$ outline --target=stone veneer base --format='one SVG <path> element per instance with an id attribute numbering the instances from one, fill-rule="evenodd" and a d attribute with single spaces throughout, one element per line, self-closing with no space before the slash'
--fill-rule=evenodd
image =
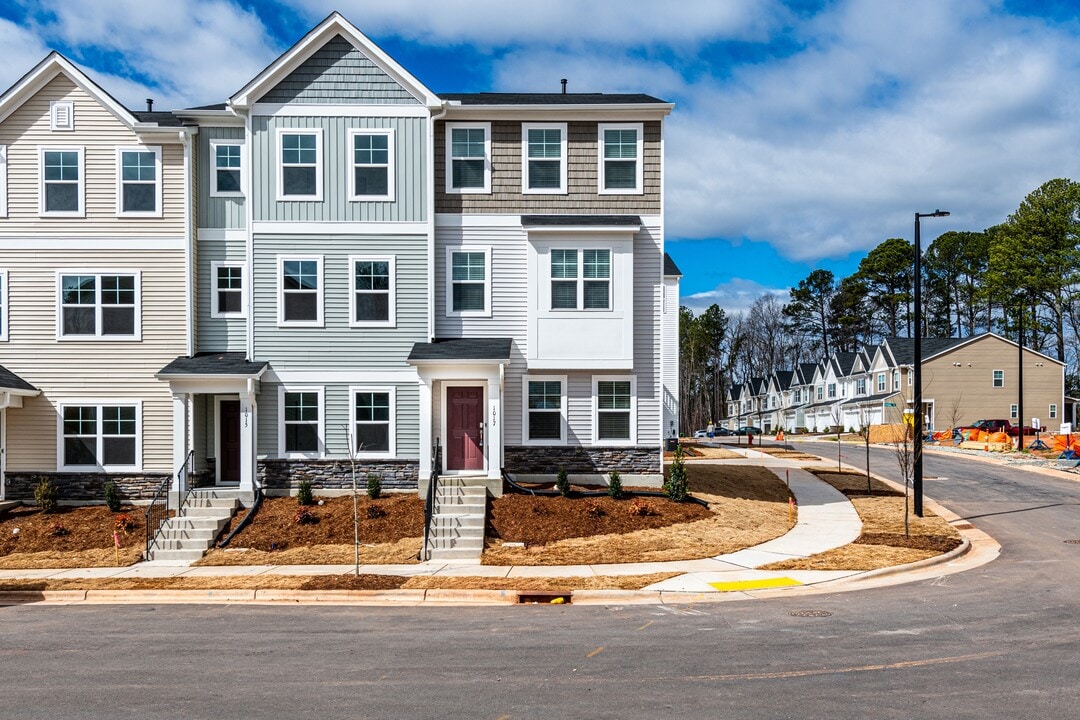
<path id="1" fill-rule="evenodd" d="M 622 475 L 662 476 L 661 446 L 637 446 L 626 447 L 544 446 L 529 446 L 511 445 L 504 448 L 504 469 L 512 475 L 555 475 L 562 467 L 572 476 L 604 475 L 616 469 Z"/>
<path id="2" fill-rule="evenodd" d="M 276 459 L 258 461 L 258 482 L 267 494 L 293 494 L 302 480 L 310 479 L 314 490 L 350 490 L 352 486 L 352 464 L 347 460 L 333 460 Z M 371 473 L 379 474 L 383 490 L 405 490 L 418 491 L 419 460 L 401 459 L 373 460 L 357 460 L 355 468 L 357 487 L 366 489 L 367 476 Z"/>
<path id="3" fill-rule="evenodd" d="M 5 475 L 6 488 L 5 492 L 7 499 L 33 500 L 35 488 L 41 477 L 47 477 L 58 487 L 61 502 L 77 501 L 104 502 L 104 484 L 110 481 L 116 483 L 122 501 L 150 500 L 164 481 L 172 476 L 167 473 L 80 473 L 58 472 L 10 472 Z"/>

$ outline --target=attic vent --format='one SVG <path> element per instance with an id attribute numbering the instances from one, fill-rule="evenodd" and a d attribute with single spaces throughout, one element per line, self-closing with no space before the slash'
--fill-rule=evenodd
<path id="1" fill-rule="evenodd" d="M 50 103 L 50 118 L 51 130 L 58 131 L 74 131 L 73 102 L 69 101 L 54 101 Z"/>

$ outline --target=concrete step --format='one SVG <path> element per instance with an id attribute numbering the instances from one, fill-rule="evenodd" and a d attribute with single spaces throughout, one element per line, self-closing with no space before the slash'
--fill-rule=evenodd
<path id="1" fill-rule="evenodd" d="M 486 492 L 477 493 L 447 492 L 437 492 L 434 497 L 436 503 L 453 504 L 459 504 L 463 503 L 474 504 L 482 504 L 486 503 Z"/>
<path id="2" fill-rule="evenodd" d="M 450 549 L 440 548 L 431 550 L 430 561 L 443 561 L 447 560 L 458 561 L 471 561 L 479 564 L 479 552 L 471 549 Z"/>
<path id="3" fill-rule="evenodd" d="M 445 512 L 451 512 L 457 514 L 486 514 L 486 503 L 480 502 L 446 502 L 436 499 L 434 506 L 434 513 L 439 514 Z"/>
<path id="4" fill-rule="evenodd" d="M 219 531 L 219 528 L 183 528 L 169 527 L 162 530 L 159 536 L 166 539 L 181 539 L 198 540 L 208 543 L 215 539 Z"/>
<path id="5" fill-rule="evenodd" d="M 155 542 L 155 548 L 163 550 L 186 550 L 199 551 L 199 558 L 206 552 L 211 539 L 173 538 L 159 537 Z"/>
<path id="6" fill-rule="evenodd" d="M 454 515 L 441 514 L 432 517 L 432 529 L 437 528 L 441 530 L 453 528 L 474 528 L 482 531 L 485 523 L 485 517 L 479 514 L 461 515 Z"/>
<path id="7" fill-rule="evenodd" d="M 200 509 L 207 508 L 228 508 L 233 509 L 241 503 L 235 498 L 227 498 L 208 496 L 190 496 L 185 506 L 188 509 L 196 508 Z"/>
<path id="8" fill-rule="evenodd" d="M 482 535 L 471 536 L 465 535 L 456 535 L 454 536 L 437 536 L 429 539 L 429 547 L 434 548 L 447 548 L 472 549 L 478 552 L 483 548 L 484 539 Z"/>
<path id="9" fill-rule="evenodd" d="M 203 557 L 206 549 L 162 549 L 155 546 L 151 551 L 149 559 L 153 561 L 183 562 L 188 563 L 196 561 Z"/>
<path id="10" fill-rule="evenodd" d="M 227 507 L 212 506 L 212 507 L 183 507 L 178 517 L 224 518 L 231 518 L 235 512 L 235 506 Z"/>
<path id="11" fill-rule="evenodd" d="M 163 528 L 170 529 L 220 529 L 228 520 L 228 518 L 218 517 L 187 516 L 168 518 L 162 525 Z"/>

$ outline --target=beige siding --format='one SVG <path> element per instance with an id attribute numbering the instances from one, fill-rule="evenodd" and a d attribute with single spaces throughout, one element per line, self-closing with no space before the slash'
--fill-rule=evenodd
<path id="1" fill-rule="evenodd" d="M 84 235 L 144 237 L 182 235 L 184 226 L 184 184 L 183 147 L 179 142 L 162 143 L 163 216 L 159 218 L 117 218 L 117 188 L 116 147 L 140 145 L 137 136 L 105 108 L 75 85 L 65 75 L 59 75 L 0 124 L 0 145 L 8 145 L 8 172 L 9 190 L 8 217 L 0 220 L 0 234 L 25 236 L 33 234 L 54 236 L 75 233 Z M 85 148 L 85 218 L 39 218 L 39 146 L 81 146 Z M 50 100 L 71 100 L 74 104 L 75 131 L 50 131 Z M 179 136 L 169 134 L 170 141 Z"/>
<path id="2" fill-rule="evenodd" d="M 142 437 L 143 471 L 152 472 L 172 471 L 172 407 L 168 384 L 154 378 L 154 374 L 176 357 L 186 354 L 182 251 L 140 251 L 137 258 L 123 252 L 35 251 L 0 251 L 0 269 L 8 271 L 10 332 L 8 342 L 0 342 L 0 363 L 41 390 L 41 395 L 8 412 L 7 463 L 8 471 L 44 471 L 56 469 L 57 402 L 81 399 L 126 399 L 142 401 Z M 63 341 L 56 340 L 57 270 L 140 271 L 142 340 L 105 342 Z"/>

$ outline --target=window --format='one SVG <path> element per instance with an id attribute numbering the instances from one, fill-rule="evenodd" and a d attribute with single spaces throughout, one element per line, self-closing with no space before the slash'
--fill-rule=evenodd
<path id="1" fill-rule="evenodd" d="M 322 418 L 323 388 L 295 388 L 279 386 L 279 401 L 281 409 L 281 423 L 279 427 L 279 454 L 284 457 L 316 457 L 322 455 L 324 447 Z"/>
<path id="2" fill-rule="evenodd" d="M 1010 419 L 1017 419 L 1018 413 L 1018 408 L 1017 404 L 1010 404 Z"/>
<path id="3" fill-rule="evenodd" d="M 121 215 L 146 216 L 157 216 L 161 214 L 160 193 L 160 147 L 152 148 L 122 148 L 117 150 L 117 175 L 118 179 L 117 200 L 117 213 Z"/>
<path id="4" fill-rule="evenodd" d="M 447 248 L 447 266 L 448 270 L 446 303 L 448 315 L 491 316 L 491 284 L 488 280 L 490 275 L 490 248 Z"/>
<path id="5" fill-rule="evenodd" d="M 211 172 L 211 197 L 242 197 L 243 143 L 239 141 L 231 141 L 211 140 L 210 144 L 213 166 Z"/>
<path id="6" fill-rule="evenodd" d="M 522 123 L 522 173 L 524 193 L 566 193 L 566 123 Z"/>
<path id="7" fill-rule="evenodd" d="M 61 404 L 59 415 L 61 439 L 58 462 L 58 470 L 97 469 L 108 471 L 119 470 L 137 470 L 141 465 L 141 445 L 139 433 L 141 422 L 141 404 L 86 403 L 75 405 Z"/>
<path id="8" fill-rule="evenodd" d="M 8 277 L 6 271 L 0 271 L 0 341 L 8 341 L 8 309 L 9 305 L 8 296 Z"/>
<path id="9" fill-rule="evenodd" d="M 350 200 L 372 200 L 393 201 L 395 188 L 393 159 L 394 155 L 394 139 L 392 130 L 351 130 L 349 134 L 351 138 L 352 156 L 351 160 L 352 168 L 350 179 Z"/>
<path id="10" fill-rule="evenodd" d="M 489 193 L 491 185 L 490 141 L 491 123 L 448 123 L 446 145 L 446 192 L 451 193 Z"/>
<path id="11" fill-rule="evenodd" d="M 354 327 L 380 326 L 393 327 L 396 319 L 395 306 L 395 259 L 391 257 L 351 257 L 350 262 L 353 278 L 352 292 L 350 296 L 350 325 Z"/>
<path id="12" fill-rule="evenodd" d="M 0 218 L 7 216 L 7 146 L 0 145 Z"/>
<path id="13" fill-rule="evenodd" d="M 318 130 L 306 130 L 279 129 L 278 134 L 280 154 L 278 170 L 278 200 L 322 200 L 322 156 L 321 147 L 322 133 Z"/>
<path id="14" fill-rule="evenodd" d="M 886 377 L 885 373 L 877 373 L 877 392 L 884 392 L 886 389 Z"/>
<path id="15" fill-rule="evenodd" d="M 278 325 L 288 325 L 321 327 L 323 323 L 322 272 L 322 256 L 313 258 L 279 257 L 279 308 Z"/>
<path id="16" fill-rule="evenodd" d="M 861 378 L 856 380 L 856 394 L 860 396 L 866 394 L 866 378 Z"/>
<path id="17" fill-rule="evenodd" d="M 352 440 L 356 454 L 361 457 L 370 456 L 392 457 L 396 454 L 395 441 L 395 393 L 393 388 L 383 387 L 352 387 L 350 391 L 351 398 L 350 417 L 353 429 Z"/>
<path id="18" fill-rule="evenodd" d="M 607 249 L 551 249 L 551 310 L 611 310 L 611 251 Z"/>
<path id="19" fill-rule="evenodd" d="M 998 388 L 1004 387 L 1004 370 L 993 370 L 992 379 L 993 387 Z"/>
<path id="20" fill-rule="evenodd" d="M 84 215 L 83 204 L 83 164 L 84 152 L 82 147 L 70 147 L 66 148 L 40 148 L 40 174 L 41 180 L 39 206 L 40 213 L 44 215 L 65 216 L 80 216 Z"/>
<path id="21" fill-rule="evenodd" d="M 565 426 L 565 412 L 566 400 L 564 390 L 566 383 L 566 376 L 525 376 L 524 381 L 523 416 L 523 440 L 528 444 L 566 444 Z"/>
<path id="22" fill-rule="evenodd" d="M 823 398 L 823 387 L 821 386 L 817 386 L 816 389 L 816 399 L 818 400 L 822 400 Z"/>
<path id="23" fill-rule="evenodd" d="M 71 101 L 50 101 L 50 129 L 53 131 L 74 131 L 74 103 Z"/>
<path id="24" fill-rule="evenodd" d="M 795 393 L 795 400 L 793 400 L 797 403 L 801 403 L 801 390 L 796 390 Z"/>
<path id="25" fill-rule="evenodd" d="M 58 339 L 111 339 L 138 340 L 141 332 L 139 307 L 140 285 L 139 274 L 58 273 L 59 312 Z"/>
<path id="26" fill-rule="evenodd" d="M 835 398 L 837 394 L 836 389 L 836 383 L 828 383 L 828 396 L 830 399 Z"/>
<path id="27" fill-rule="evenodd" d="M 1048 417 L 1052 420 L 1058 418 L 1057 411 L 1057 404 L 1050 404 L 1048 410 Z"/>
<path id="28" fill-rule="evenodd" d="M 636 430 L 634 420 L 636 385 L 636 379 L 632 377 L 594 377 L 593 388 L 595 414 L 594 421 L 594 444 L 615 443 L 636 443 Z"/>
<path id="29" fill-rule="evenodd" d="M 211 312 L 211 317 L 217 318 L 226 317 L 242 317 L 246 315 L 243 302 L 244 268 L 243 264 L 215 262 L 212 266 L 213 284 L 213 294 Z"/>
<path id="30" fill-rule="evenodd" d="M 900 370 L 893 370 L 893 390 L 896 391 L 900 390 Z"/>
<path id="31" fill-rule="evenodd" d="M 599 193 L 604 194 L 639 194 L 643 192 L 642 146 L 643 128 L 642 124 L 602 124 L 598 125 L 599 169 Z"/>

